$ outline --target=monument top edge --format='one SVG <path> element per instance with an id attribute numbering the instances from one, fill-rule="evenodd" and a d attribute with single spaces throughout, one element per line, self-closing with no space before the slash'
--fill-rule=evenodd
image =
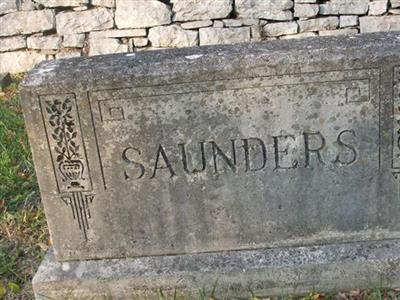
<path id="1" fill-rule="evenodd" d="M 339 61 L 344 58 L 348 61 L 350 60 L 377 59 L 394 55 L 400 56 L 400 32 L 384 33 L 380 32 L 347 36 L 314 37 L 302 39 L 281 40 L 253 43 L 246 43 L 226 45 L 218 45 L 173 49 L 166 49 L 149 51 L 114 54 L 44 61 L 28 72 L 21 84 L 22 91 L 34 91 L 38 88 L 54 90 L 55 85 L 70 89 L 78 84 L 84 86 L 100 85 L 104 82 L 116 82 L 126 80 L 140 83 L 151 78 L 187 78 L 188 75 L 239 72 L 262 66 L 268 66 L 318 63 Z"/>

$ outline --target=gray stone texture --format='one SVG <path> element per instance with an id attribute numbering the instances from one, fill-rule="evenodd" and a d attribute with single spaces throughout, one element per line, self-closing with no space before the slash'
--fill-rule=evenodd
<path id="1" fill-rule="evenodd" d="M 155 27 L 150 29 L 148 37 L 153 47 L 164 48 L 168 47 L 173 48 L 185 47 L 196 46 L 198 45 L 198 31 L 186 30 L 180 26 L 175 24 L 173 25 L 165 26 L 161 26 Z"/>
<path id="2" fill-rule="evenodd" d="M 375 17 L 361 17 L 360 20 L 360 27 L 361 33 L 379 32 L 384 31 L 400 31 L 400 16 L 394 15 L 393 16 Z"/>
<path id="3" fill-rule="evenodd" d="M 354 15 L 342 15 L 344 16 L 340 16 L 340 27 L 342 28 L 354 26 L 357 26 L 359 22 L 359 17 Z"/>
<path id="4" fill-rule="evenodd" d="M 244 18 L 260 18 L 279 21 L 287 21 L 293 19 L 293 13 L 289 10 L 292 9 L 294 4 L 292 0 L 236 0 L 235 5 L 236 11 L 239 17 Z"/>
<path id="5" fill-rule="evenodd" d="M 250 290 L 259 298 L 266 298 L 272 295 L 307 294 L 312 290 L 323 291 L 351 290 L 355 288 L 388 287 L 400 287 L 400 241 L 383 241 L 294 248 L 289 248 L 188 255 L 149 257 L 130 259 L 101 260 L 63 263 L 56 262 L 53 253 L 48 254 L 39 269 L 33 281 L 33 286 L 37 300 L 58 299 L 108 299 L 159 300 L 159 288 L 168 297 L 173 298 L 176 291 L 179 300 L 182 295 L 190 296 L 184 299 L 197 299 L 199 288 L 204 287 L 208 295 L 217 281 L 215 297 L 221 299 L 249 299 Z"/>
<path id="6" fill-rule="evenodd" d="M 61 261 L 207 252 L 338 243 L 400 238 L 400 206 L 399 197 L 400 149 L 397 144 L 400 128 L 397 120 L 400 116 L 400 36 L 397 32 L 343 37 L 324 37 L 299 40 L 153 51 L 44 62 L 28 74 L 21 86 L 22 102 L 43 202 L 57 259 Z M 201 28 L 200 33 L 205 30 L 239 30 L 243 28 Z M 60 112 L 66 119 L 57 119 Z"/>
<path id="7" fill-rule="evenodd" d="M 43 6 L 52 8 L 59 7 L 78 7 L 82 5 L 89 4 L 89 0 L 33 0 L 37 3 L 43 5 Z"/>
<path id="8" fill-rule="evenodd" d="M 250 41 L 250 27 L 236 28 L 218 28 L 212 27 L 214 28 L 200 28 L 199 33 L 200 45 L 230 44 L 248 42 Z"/>
<path id="9" fill-rule="evenodd" d="M 233 9 L 233 0 L 172 0 L 174 16 L 174 21 L 189 21 L 198 20 L 217 19 L 227 18 Z"/>
<path id="10" fill-rule="evenodd" d="M 84 45 L 85 38 L 85 34 L 67 34 L 63 36 L 63 47 L 68 48 L 82 48 Z"/>
<path id="11" fill-rule="evenodd" d="M 102 38 L 98 39 L 89 39 L 89 56 L 98 55 L 128 52 L 128 44 L 122 44 L 118 39 L 110 38 Z"/>
<path id="12" fill-rule="evenodd" d="M 12 36 L 14 37 L 10 37 L 0 38 L 0 52 L 12 51 L 21 49 L 26 48 L 26 41 L 25 37 L 21 36 Z"/>
<path id="13" fill-rule="evenodd" d="M 0 15 L 8 13 L 17 11 L 18 9 L 16 0 L 3 0 L 1 1 L 0 2 Z"/>
<path id="14" fill-rule="evenodd" d="M 172 15 L 171 9 L 165 4 L 157 0 L 138 0 L 134 1 L 128 0 L 116 0 L 115 23 L 118 28 L 142 28 L 155 26 L 167 24 L 170 24 Z"/>
<path id="15" fill-rule="evenodd" d="M 319 5 L 317 4 L 300 4 L 296 3 L 294 7 L 294 17 L 301 18 L 311 18 L 317 16 L 317 15 L 319 11 Z"/>
<path id="16" fill-rule="evenodd" d="M 314 19 L 306 20 L 299 20 L 298 23 L 299 27 L 299 31 L 300 33 L 304 32 L 313 31 L 332 30 L 336 29 L 339 25 L 339 18 L 337 17 L 325 17 L 323 18 Z"/>
<path id="17" fill-rule="evenodd" d="M 26 72 L 31 69 L 37 64 L 42 61 L 46 59 L 45 54 L 40 53 L 33 51 L 18 50 L 20 51 L 16 51 L 0 53 L 0 73 L 9 72 L 13 74 L 18 73 Z"/>
<path id="18" fill-rule="evenodd" d="M 199 28 L 212 26 L 213 24 L 214 23 L 210 20 L 206 20 L 202 21 L 196 21 L 186 22 L 181 24 L 181 27 L 185 29 L 194 29 Z"/>
<path id="19" fill-rule="evenodd" d="M 369 3 L 369 9 L 368 14 L 371 15 L 381 15 L 385 14 L 388 10 L 389 1 L 387 0 L 375 0 Z"/>
<path id="20" fill-rule="evenodd" d="M 0 17 L 0 36 L 9 36 L 21 34 L 27 34 L 47 31 L 55 29 L 55 14 L 54 10 L 42 10 L 38 11 L 23 11 L 10 13 Z"/>
<path id="21" fill-rule="evenodd" d="M 91 10 L 71 12 L 63 12 L 56 15 L 57 33 L 62 34 L 66 34 L 81 33 L 112 28 L 114 24 L 113 17 L 113 11 L 109 9 L 105 8 L 96 8 Z"/>
<path id="22" fill-rule="evenodd" d="M 267 24 L 263 27 L 264 33 L 265 35 L 270 36 L 277 36 L 295 34 L 298 32 L 298 26 L 297 22 L 281 22 L 277 23 L 271 23 Z"/>
<path id="23" fill-rule="evenodd" d="M 45 36 L 38 34 L 40 35 L 33 35 L 28 37 L 27 40 L 27 44 L 28 48 L 41 50 L 42 49 L 58 49 L 61 47 L 62 39 L 60 36 L 56 35 L 49 35 Z"/>
<path id="24" fill-rule="evenodd" d="M 319 14 L 324 15 L 337 15 L 341 14 L 362 15 L 368 13 L 369 4 L 369 0 L 332 0 L 320 5 L 320 9 Z"/>

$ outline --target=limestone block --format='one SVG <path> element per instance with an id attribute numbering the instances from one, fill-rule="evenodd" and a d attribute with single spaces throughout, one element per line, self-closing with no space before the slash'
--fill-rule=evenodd
<path id="1" fill-rule="evenodd" d="M 322 15 L 340 15 L 344 14 L 357 15 L 362 15 L 368 13 L 369 4 L 369 0 L 332 0 L 320 5 L 320 9 L 319 14 Z"/>
<path id="2" fill-rule="evenodd" d="M 223 22 L 225 27 L 241 27 L 243 24 L 241 20 L 242 19 L 224 19 Z"/>
<path id="3" fill-rule="evenodd" d="M 149 41 L 149 39 L 148 38 L 140 37 L 136 37 L 138 38 L 133 38 L 133 45 L 136 47 L 146 47 L 148 45 Z"/>
<path id="4" fill-rule="evenodd" d="M 400 8 L 400 0 L 390 0 L 391 9 L 392 8 Z"/>
<path id="5" fill-rule="evenodd" d="M 76 12 L 62 12 L 56 15 L 57 31 L 60 34 L 82 33 L 87 32 L 112 28 L 114 23 L 113 18 L 113 14 L 112 10 L 105 8 L 96 8 L 91 10 Z"/>
<path id="6" fill-rule="evenodd" d="M 167 24 L 171 24 L 171 19 L 172 13 L 169 6 L 157 0 L 116 0 L 116 5 L 115 20 L 117 28 L 143 28 Z"/>
<path id="7" fill-rule="evenodd" d="M 276 23 L 272 23 L 266 24 L 263 28 L 264 32 L 266 36 L 278 36 L 296 34 L 298 31 L 298 24 L 295 22 L 278 22 Z"/>
<path id="8" fill-rule="evenodd" d="M 353 35 L 358 33 L 358 29 L 354 28 L 347 28 L 343 29 L 329 30 L 319 31 L 319 35 L 322 36 L 330 36 L 347 35 Z"/>
<path id="9" fill-rule="evenodd" d="M 375 0 L 369 3 L 369 9 L 368 14 L 371 15 L 382 15 L 386 13 L 388 9 L 388 0 Z"/>
<path id="10" fill-rule="evenodd" d="M 108 38 L 104 38 L 102 39 L 89 39 L 89 56 L 108 54 L 128 52 L 128 44 L 122 44 L 118 39 Z"/>
<path id="11" fill-rule="evenodd" d="M 181 27 L 185 29 L 195 29 L 204 27 L 208 27 L 213 25 L 213 22 L 210 20 L 203 20 L 199 21 L 195 21 L 187 22 L 181 24 Z"/>
<path id="12" fill-rule="evenodd" d="M 21 49 L 26 48 L 26 38 L 22 36 L 12 36 L 14 37 L 10 37 L 0 38 L 0 52 L 3 52 L 17 50 Z"/>
<path id="13" fill-rule="evenodd" d="M 16 73 L 27 72 L 37 64 L 42 61 L 46 59 L 46 55 L 33 51 L 19 50 L 21 51 L 17 51 L 0 53 L 0 73 L 10 72 L 11 74 Z"/>
<path id="14" fill-rule="evenodd" d="M 360 29 L 361 33 L 377 32 L 400 31 L 400 15 L 391 15 L 393 16 L 372 17 L 374 16 L 368 17 L 370 16 L 362 17 L 360 19 Z"/>
<path id="15" fill-rule="evenodd" d="M 18 9 L 16 0 L 1 0 L 0 3 L 0 15 L 6 14 L 8 13 L 17 11 Z"/>
<path id="16" fill-rule="evenodd" d="M 306 20 L 300 20 L 298 21 L 299 27 L 299 31 L 300 33 L 304 32 L 313 31 L 332 30 L 337 28 L 339 24 L 339 18 L 337 17 L 323 17 L 325 18 L 321 18 Z"/>
<path id="17" fill-rule="evenodd" d="M 340 16 L 340 21 L 339 21 L 341 29 L 342 28 L 356 26 L 359 24 L 359 17 L 355 15 L 344 15 Z"/>
<path id="18" fill-rule="evenodd" d="M 188 30 L 184 30 L 183 28 L 176 24 L 168 26 L 161 26 L 155 27 L 150 29 L 148 37 L 153 47 L 161 48 L 168 47 L 173 47 L 171 48 L 180 47 L 187 47 L 194 46 L 198 45 L 198 35 L 197 31 Z"/>
<path id="19" fill-rule="evenodd" d="M 82 5 L 89 4 L 89 0 L 35 0 L 35 2 L 44 6 L 45 7 L 55 8 L 56 7 L 77 7 Z"/>
<path id="20" fill-rule="evenodd" d="M 317 15 L 319 11 L 319 5 L 317 4 L 301 4 L 295 3 L 294 10 L 294 17 L 301 18 L 311 18 L 317 16 Z"/>
<path id="21" fill-rule="evenodd" d="M 84 44 L 85 38 L 85 34 L 68 34 L 63 36 L 63 47 L 70 48 L 82 48 Z"/>
<path id="22" fill-rule="evenodd" d="M 289 10 L 293 8 L 293 0 L 236 0 L 235 3 L 236 12 L 240 18 L 260 18 L 279 21 L 287 21 L 293 19 L 293 13 Z"/>
<path id="23" fill-rule="evenodd" d="M 209 28 L 200 28 L 199 31 L 200 41 L 200 45 L 224 44 L 232 44 L 237 43 L 246 42 L 250 41 L 250 27 L 232 28 L 219 28 L 211 27 Z"/>
<path id="24" fill-rule="evenodd" d="M 112 30 L 90 32 L 89 37 L 92 38 L 114 38 L 133 37 L 137 37 L 146 36 L 147 34 L 146 29 L 110 29 Z"/>
<path id="25" fill-rule="evenodd" d="M 57 53 L 56 56 L 57 59 L 69 58 L 76 57 L 80 57 L 81 55 L 81 50 L 79 49 L 63 49 Z"/>
<path id="26" fill-rule="evenodd" d="M 55 28 L 55 14 L 54 10 L 40 10 L 36 11 L 23 11 L 10 13 L 1 17 L 0 18 L 0 36 L 8 36 L 22 34 L 27 34 L 46 31 L 51 30 Z"/>
<path id="27" fill-rule="evenodd" d="M 173 6 L 174 18 L 175 21 L 184 21 L 201 20 L 216 19 L 220 19 L 228 17 L 231 12 L 233 8 L 233 0 L 172 0 L 171 2 Z"/>
<path id="28" fill-rule="evenodd" d="M 314 32 L 303 32 L 305 33 L 300 33 L 293 35 L 285 35 L 278 38 L 280 39 L 299 39 L 313 37 L 318 36 L 318 34 Z"/>
<path id="29" fill-rule="evenodd" d="M 91 0 L 91 4 L 94 6 L 101 6 L 110 8 L 114 8 L 115 6 L 115 0 Z"/>
<path id="30" fill-rule="evenodd" d="M 27 47 L 31 49 L 40 49 L 38 50 L 45 49 L 59 49 L 61 45 L 62 39 L 60 36 L 54 35 L 45 36 L 41 35 L 32 35 L 27 38 Z"/>

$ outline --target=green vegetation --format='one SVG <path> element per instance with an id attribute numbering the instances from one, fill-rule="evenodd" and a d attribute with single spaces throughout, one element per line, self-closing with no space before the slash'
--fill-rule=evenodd
<path id="1" fill-rule="evenodd" d="M 13 83 L 0 96 L 0 299 L 33 299 L 30 281 L 45 251 L 48 247 L 48 237 L 44 214 L 40 206 L 38 189 L 25 128 L 17 91 L 18 78 L 15 78 Z"/>
<path id="2" fill-rule="evenodd" d="M 15 78 L 13 84 L 0 95 L 0 299 L 8 300 L 15 299 L 21 300 L 28 299 L 33 299 L 31 280 L 45 252 L 49 246 L 49 240 L 43 211 L 40 204 L 39 194 L 34 171 L 17 92 L 18 78 Z M 279 297 L 275 299 L 296 300 L 400 300 L 400 290 L 371 289 L 373 290 L 357 290 L 347 293 L 337 293 L 330 295 L 321 294 L 314 292 L 304 297 Z M 218 288 L 217 282 L 208 293 L 205 289 L 200 289 L 198 295 L 194 300 L 220 300 L 228 298 L 217 298 Z M 169 300 L 190 299 L 178 295 L 178 293 L 171 297 L 159 290 L 159 300 Z M 262 300 L 254 294 L 249 292 L 249 300 Z"/>

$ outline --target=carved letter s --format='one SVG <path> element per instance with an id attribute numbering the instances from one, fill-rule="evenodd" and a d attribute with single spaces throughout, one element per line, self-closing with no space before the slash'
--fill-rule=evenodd
<path id="1" fill-rule="evenodd" d="M 132 147 L 128 147 L 124 149 L 122 153 L 122 157 L 124 161 L 131 165 L 132 164 L 136 167 L 140 169 L 139 175 L 135 178 L 133 179 L 139 179 L 143 177 L 145 173 L 145 168 L 142 163 L 137 162 L 127 156 L 129 151 L 135 152 L 139 155 L 141 155 L 141 151 L 138 149 Z M 125 170 L 124 172 L 125 180 L 127 180 L 131 179 L 131 176 L 129 176 L 127 171 Z"/>

